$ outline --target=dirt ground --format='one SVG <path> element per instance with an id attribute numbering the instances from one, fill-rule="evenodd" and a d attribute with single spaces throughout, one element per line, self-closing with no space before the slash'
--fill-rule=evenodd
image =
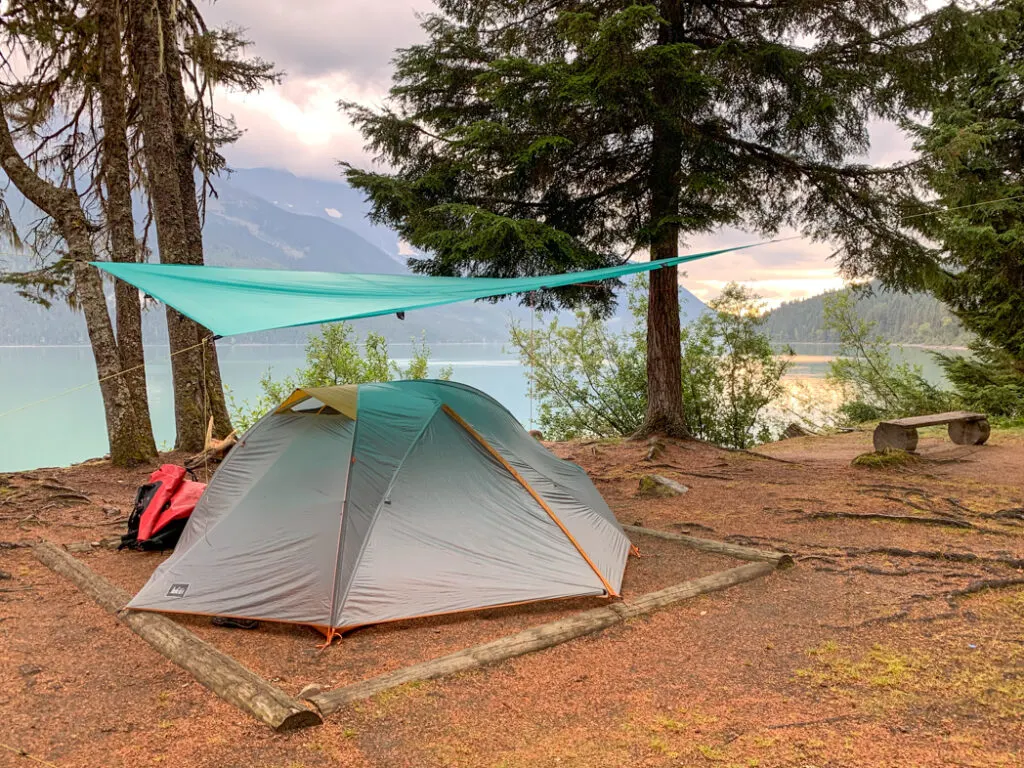
<path id="1" fill-rule="evenodd" d="M 551 450 L 584 466 L 622 522 L 791 552 L 797 566 L 541 652 L 447 680 L 405 686 L 333 714 L 321 728 L 280 736 L 215 697 L 18 545 L 44 538 L 65 543 L 96 541 L 120 532 L 135 489 L 150 470 L 116 470 L 101 462 L 0 477 L 0 766 L 40 765 L 10 748 L 61 768 L 156 765 L 263 768 L 313 768 L 317 766 L 596 766 L 850 766 L 1017 766 L 1024 750 L 1024 432 L 996 431 L 986 447 L 956 447 L 938 430 L 923 433 L 916 464 L 887 470 L 852 467 L 851 458 L 870 449 L 870 433 L 800 438 L 758 448 L 764 456 L 723 451 L 696 443 L 670 444 L 659 458 L 647 461 L 645 443 L 554 444 Z M 311 681 L 332 688 L 602 604 L 583 598 L 358 629 L 324 651 L 312 630 L 267 624 L 255 631 L 216 629 L 200 618 L 181 620 L 203 637 L 293 694 Z M 623 591 L 627 597 L 738 564 L 650 537 L 633 537 L 642 554 L 628 564 Z M 91 567 L 130 591 L 139 587 L 163 556 L 98 549 L 79 555 Z M 679 498 L 648 500 L 635 496 L 639 475 L 654 471 L 691 488 Z"/>

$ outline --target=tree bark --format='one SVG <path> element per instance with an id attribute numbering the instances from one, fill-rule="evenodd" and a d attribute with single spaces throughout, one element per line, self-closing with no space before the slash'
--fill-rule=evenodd
<path id="1" fill-rule="evenodd" d="M 33 554 L 47 567 L 68 579 L 82 591 L 167 658 L 193 675 L 197 681 L 220 697 L 280 732 L 284 732 L 322 724 L 321 717 L 229 656 L 221 652 L 166 616 L 156 614 L 122 610 L 130 598 L 129 594 L 97 574 L 67 552 L 49 542 L 44 541 L 33 547 Z"/>
<path id="2" fill-rule="evenodd" d="M 133 0 L 131 32 L 131 64 L 136 74 L 142 121 L 143 144 L 150 198 L 153 208 L 161 263 L 188 264 L 191 257 L 181 194 L 173 119 L 165 74 L 162 38 L 165 32 L 162 28 L 157 0 Z M 205 437 L 205 393 L 203 389 L 203 357 L 199 342 L 204 330 L 193 321 L 168 306 L 166 311 L 174 387 L 176 434 L 175 448 L 196 453 L 203 449 Z"/>
<path id="3" fill-rule="evenodd" d="M 121 46 L 120 0 L 101 0 L 98 7 L 99 39 L 101 66 L 99 81 L 103 126 L 103 174 L 106 190 L 105 215 L 109 234 L 112 260 L 116 262 L 134 262 L 138 260 L 132 208 L 130 164 L 127 137 L 126 101 Z M 141 319 L 141 305 L 138 289 L 118 279 L 115 284 L 117 350 L 134 408 L 140 455 L 155 459 L 157 452 L 149 410 Z"/>
<path id="4" fill-rule="evenodd" d="M 202 230 L 195 179 L 196 155 L 196 142 L 189 128 L 187 115 L 188 107 L 182 76 L 182 66 L 178 43 L 177 3 L 172 0 L 158 0 L 162 29 L 164 70 L 167 83 L 170 109 L 173 121 L 179 185 L 188 250 L 187 264 L 204 265 Z M 214 436 L 223 438 L 232 431 L 222 383 L 216 347 L 212 342 L 202 348 L 206 355 L 204 374 L 207 407 L 214 420 Z M 208 329 L 198 325 L 199 335 L 198 341 L 211 335 Z"/>
<path id="5" fill-rule="evenodd" d="M 53 185 L 37 175 L 18 153 L 8 126 L 2 103 L 0 103 L 0 163 L 12 182 L 25 197 L 54 220 L 68 249 L 68 257 L 73 263 L 76 297 L 84 313 L 100 386 L 112 463 L 119 466 L 132 466 L 148 458 L 140 449 L 140 442 L 129 387 L 123 375 L 117 346 L 98 271 L 87 263 L 95 258 L 90 229 L 77 194 L 70 189 Z"/>
<path id="6" fill-rule="evenodd" d="M 678 290 L 678 269 L 673 266 L 650 272 L 647 324 L 647 409 L 644 421 L 636 437 L 660 434 L 672 437 L 689 437 L 682 397 L 681 362 L 681 340 Z M 649 175 L 651 244 L 649 257 L 654 260 L 677 257 L 680 231 L 678 220 L 683 139 L 677 122 L 672 115 L 674 97 L 667 83 L 655 83 L 654 94 L 658 107 L 653 124 Z M 671 3 L 663 12 L 668 22 L 660 24 L 658 45 L 665 45 L 680 42 L 679 3 Z"/>

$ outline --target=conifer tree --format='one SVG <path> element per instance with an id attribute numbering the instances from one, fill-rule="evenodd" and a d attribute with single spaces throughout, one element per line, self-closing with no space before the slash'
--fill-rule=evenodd
<path id="1" fill-rule="evenodd" d="M 160 253 L 165 262 L 203 263 L 200 204 L 212 190 L 211 177 L 226 166 L 220 148 L 240 135 L 233 123 L 214 110 L 212 91 L 217 85 L 253 91 L 276 78 L 272 64 L 243 55 L 248 42 L 238 29 L 209 29 L 195 4 L 156 0 L 12 0 L 0 20 L 0 95 L 16 150 L 38 178 L 74 193 L 93 237 L 92 250 L 122 261 L 141 258 L 132 211 L 132 190 L 137 190 L 156 213 L 158 238 L 169 243 Z M 169 309 L 178 447 L 201 450 L 205 436 L 204 412 L 215 417 L 215 435 L 231 431 L 213 343 L 196 347 L 210 333 Z M 36 227 L 28 241 L 39 263 L 31 270 L 0 274 L 0 281 L 16 284 L 23 295 L 45 302 L 84 295 L 76 277 L 82 273 L 71 258 L 61 222 L 46 208 L 49 218 Z M 114 351 L 132 396 L 125 401 L 134 409 L 138 435 L 136 460 L 155 456 L 146 395 L 139 294 L 132 286 L 116 285 L 116 343 L 94 353 Z M 0 193 L 0 229 L 18 239 L 6 210 Z M 141 47 L 129 33 L 142 19 L 151 24 Z M 154 65 L 144 88 L 139 77 L 140 56 Z M 103 315 L 111 322 L 104 304 L 85 314 L 89 324 Z M 155 118 L 151 105 L 162 95 L 168 110 Z M 164 137 L 169 151 L 149 157 Z M 16 65 L 4 57 L 9 52 L 20 57 Z M 95 338 L 97 329 L 89 325 L 90 338 Z M 147 147 L 146 128 L 153 138 Z M 152 184 L 154 176 L 167 184 Z M 196 189 L 197 172 L 203 187 Z"/>
<path id="2" fill-rule="evenodd" d="M 971 406 L 1007 415 L 1024 415 L 1024 183 L 1024 3 L 1014 0 L 1000 5 L 1004 21 L 987 50 L 972 59 L 959 75 L 951 80 L 928 121 L 916 124 L 917 148 L 921 153 L 921 178 L 934 195 L 912 221 L 921 232 L 940 246 L 937 253 L 939 270 L 928 275 L 923 287 L 930 288 L 977 338 L 974 359 L 942 358 L 949 376 Z"/>
<path id="3" fill-rule="evenodd" d="M 382 109 L 343 104 L 388 171 L 347 168 L 348 181 L 369 195 L 374 220 L 391 226 L 425 255 L 409 261 L 414 270 L 430 274 L 502 277 L 580 270 L 616 263 L 640 252 L 658 260 L 677 255 L 694 236 L 728 226 L 770 236 L 786 226 L 839 245 L 850 272 L 872 270 L 903 283 L 926 252 L 898 223 L 902 200 L 909 196 L 907 167 L 876 169 L 857 162 L 867 149 L 872 119 L 896 120 L 927 103 L 930 95 L 972 50 L 967 33 L 986 11 L 965 12 L 952 5 L 921 16 L 912 0 L 837 0 L 833 2 L 720 0 L 438 0 L 438 10 L 424 19 L 427 42 L 399 51 L 389 100 Z M 651 272 L 648 324 L 648 411 L 641 433 L 686 434 L 680 378 L 680 338 L 676 268 Z M 548 291 L 538 302 L 542 308 L 584 301 L 607 308 L 611 285 Z"/>

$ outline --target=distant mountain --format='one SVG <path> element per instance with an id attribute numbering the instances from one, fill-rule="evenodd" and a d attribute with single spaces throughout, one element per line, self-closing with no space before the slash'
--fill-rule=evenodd
<path id="1" fill-rule="evenodd" d="M 266 169 L 241 169 L 216 183 L 218 195 L 208 201 L 204 233 L 205 258 L 210 265 L 338 272 L 408 274 L 396 232 L 371 224 L 365 216 L 368 207 L 360 195 L 345 184 L 298 177 L 285 171 Z M 389 316 L 353 321 L 360 335 L 376 330 L 395 342 L 424 337 L 430 342 L 506 342 L 509 319 L 528 320 L 528 310 L 512 299 L 497 303 L 481 302 L 451 305 L 409 312 L 405 321 Z M 62 303 L 48 310 L 16 297 L 13 288 L 0 285 L 0 344 L 88 344 L 84 321 Z M 292 343 L 304 341 L 313 328 L 295 328 L 231 337 L 226 343 Z M 153 305 L 144 315 L 144 337 L 152 344 L 166 339 L 162 307 Z M 40 215 L 10 188 L 4 193 L 21 227 Z M 707 309 L 698 299 L 681 287 L 680 298 L 685 317 L 694 318 Z M 612 321 L 622 327 L 632 322 L 623 299 Z M 149 242 L 155 247 L 155 234 L 150 231 Z"/>
<path id="2" fill-rule="evenodd" d="M 877 284 L 872 284 L 873 292 L 859 299 L 856 305 L 858 315 L 867 321 L 875 323 L 877 333 L 892 342 L 936 346 L 964 346 L 971 340 L 971 336 L 943 304 L 929 294 L 921 293 L 904 294 L 887 291 Z M 833 343 L 838 341 L 836 334 L 825 329 L 823 315 L 824 298 L 827 294 L 785 303 L 767 315 L 765 329 L 772 339 L 779 342 L 816 342 Z"/>
<path id="3" fill-rule="evenodd" d="M 399 249 L 397 234 L 389 228 L 371 223 L 366 214 L 369 208 L 361 193 L 353 189 L 341 180 L 331 181 L 299 177 L 287 171 L 267 168 L 235 169 L 228 178 L 227 183 L 233 188 L 270 202 L 274 205 L 293 213 L 318 217 L 345 226 L 386 253 L 397 254 Z M 400 263 L 404 266 L 404 258 Z"/>

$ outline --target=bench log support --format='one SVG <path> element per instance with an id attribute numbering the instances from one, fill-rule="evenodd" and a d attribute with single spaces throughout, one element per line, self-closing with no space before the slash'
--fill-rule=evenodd
<path id="1" fill-rule="evenodd" d="M 961 445 L 982 445 L 987 441 L 990 435 L 991 429 L 987 420 L 966 422 L 962 421 L 949 423 L 948 434 L 952 442 Z"/>
<path id="2" fill-rule="evenodd" d="M 903 427 L 892 423 L 882 422 L 876 428 L 873 435 L 873 443 L 875 451 L 880 452 L 887 449 L 892 450 L 900 450 L 912 453 L 916 449 L 918 442 L 918 433 L 916 428 Z"/>

